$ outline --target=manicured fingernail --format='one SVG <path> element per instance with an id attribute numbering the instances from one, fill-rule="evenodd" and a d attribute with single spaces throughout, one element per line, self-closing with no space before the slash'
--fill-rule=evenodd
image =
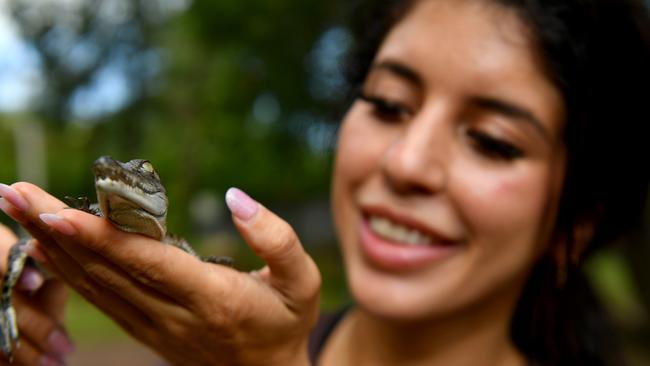
<path id="1" fill-rule="evenodd" d="M 259 204 L 242 191 L 236 188 L 230 188 L 226 193 L 225 199 L 228 207 L 235 217 L 245 221 L 249 220 L 258 212 L 259 208 Z"/>
<path id="2" fill-rule="evenodd" d="M 17 222 L 23 224 L 29 223 L 28 222 L 28 220 L 21 216 L 20 213 L 17 208 L 10 203 L 4 198 L 0 197 L 0 209 Z"/>
<path id="3" fill-rule="evenodd" d="M 0 183 L 0 195 L 4 198 L 15 207 L 21 211 L 25 211 L 29 209 L 29 204 L 22 196 L 19 192 L 12 187 L 8 185 Z"/>
<path id="4" fill-rule="evenodd" d="M 12 207 L 13 207 L 5 198 L 1 197 L 0 198 L 0 210 L 6 212 Z"/>
<path id="5" fill-rule="evenodd" d="M 56 214 L 44 213 L 39 215 L 40 220 L 50 227 L 62 234 L 70 236 L 75 235 L 78 231 L 64 218 Z"/>
<path id="6" fill-rule="evenodd" d="M 44 355 L 39 358 L 38 365 L 41 366 L 64 366 L 64 363 L 57 358 L 57 357 L 50 355 Z"/>
<path id="7" fill-rule="evenodd" d="M 63 331 L 57 329 L 52 332 L 48 338 L 48 343 L 52 348 L 53 352 L 59 355 L 66 355 L 72 353 L 74 350 L 74 345 Z"/>
<path id="8" fill-rule="evenodd" d="M 29 256 L 35 260 L 40 263 L 44 263 L 47 262 L 47 258 L 37 244 L 37 242 L 35 239 L 31 239 L 22 247 L 22 251 L 23 251 Z"/>
<path id="9" fill-rule="evenodd" d="M 41 287 L 45 280 L 43 276 L 40 272 L 35 269 L 31 267 L 25 267 L 19 281 L 19 288 L 26 291 L 32 292 L 37 290 Z"/>

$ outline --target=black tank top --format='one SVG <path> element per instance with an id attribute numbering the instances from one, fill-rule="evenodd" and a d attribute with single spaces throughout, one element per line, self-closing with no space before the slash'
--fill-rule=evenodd
<path id="1" fill-rule="evenodd" d="M 316 362 L 327 340 L 334 329 L 344 316 L 349 307 L 346 307 L 334 313 L 322 313 L 317 324 L 311 332 L 309 337 L 308 348 L 311 365 L 316 365 Z"/>
<path id="2" fill-rule="evenodd" d="M 351 306 L 348 306 L 334 313 L 322 313 L 317 324 L 311 332 L 308 341 L 308 347 L 309 357 L 311 365 L 315 365 L 327 340 L 333 331 L 343 318 Z M 528 366 L 550 366 L 533 361 L 529 361 Z"/>

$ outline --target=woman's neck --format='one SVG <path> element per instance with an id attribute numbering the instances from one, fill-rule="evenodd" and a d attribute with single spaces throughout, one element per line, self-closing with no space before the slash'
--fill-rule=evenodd
<path id="1" fill-rule="evenodd" d="M 321 366 L 338 365 L 406 365 L 410 366 L 423 365 L 493 365 L 516 366 L 525 365 L 525 360 L 511 342 L 509 325 L 515 305 L 505 307 L 502 299 L 491 306 L 483 304 L 480 309 L 468 309 L 462 313 L 451 314 L 443 319 L 435 319 L 414 323 L 402 323 L 383 319 L 361 309 L 354 309 L 339 325 L 326 345 L 320 362 Z"/>

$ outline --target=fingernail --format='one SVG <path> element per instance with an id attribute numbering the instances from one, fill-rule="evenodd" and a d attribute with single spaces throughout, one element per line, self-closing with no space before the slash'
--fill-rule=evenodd
<path id="1" fill-rule="evenodd" d="M 44 263 L 47 262 L 47 259 L 42 251 L 37 244 L 37 242 L 35 239 L 31 239 L 22 247 L 22 251 L 23 251 L 29 256 L 35 260 L 40 263 Z"/>
<path id="2" fill-rule="evenodd" d="M 0 197 L 0 209 L 5 212 L 8 213 L 9 210 L 13 207 L 4 197 Z"/>
<path id="3" fill-rule="evenodd" d="M 19 288 L 27 291 L 32 292 L 37 290 L 41 287 L 45 280 L 43 276 L 40 272 L 33 268 L 29 267 L 25 267 L 19 281 Z"/>
<path id="4" fill-rule="evenodd" d="M 0 195 L 4 198 L 15 207 L 21 211 L 25 211 L 29 209 L 29 204 L 22 196 L 19 192 L 12 187 L 8 185 L 0 183 Z"/>
<path id="5" fill-rule="evenodd" d="M 66 355 L 72 353 L 74 350 L 74 345 L 63 331 L 57 329 L 52 332 L 48 338 L 48 342 L 54 352 L 59 355 Z"/>
<path id="6" fill-rule="evenodd" d="M 235 217 L 245 221 L 249 220 L 258 212 L 259 208 L 259 204 L 245 193 L 239 189 L 235 188 L 230 188 L 226 193 L 225 199 L 228 207 Z"/>
<path id="7" fill-rule="evenodd" d="M 56 214 L 44 213 L 39 215 L 40 220 L 50 227 L 62 234 L 70 236 L 75 235 L 78 231 L 64 218 Z"/>
<path id="8" fill-rule="evenodd" d="M 2 197 L 0 197 L 0 209 L 4 210 L 2 211 L 8 211 L 6 210 L 10 208 L 10 203 L 6 201 L 6 199 Z"/>
<path id="9" fill-rule="evenodd" d="M 21 224 L 25 224 L 29 221 L 23 217 L 19 215 L 19 212 L 17 208 L 10 203 L 4 198 L 0 196 L 0 209 L 17 222 Z"/>
<path id="10" fill-rule="evenodd" d="M 57 357 L 50 355 L 44 355 L 39 358 L 38 365 L 41 366 L 64 366 L 64 363 L 60 361 Z"/>

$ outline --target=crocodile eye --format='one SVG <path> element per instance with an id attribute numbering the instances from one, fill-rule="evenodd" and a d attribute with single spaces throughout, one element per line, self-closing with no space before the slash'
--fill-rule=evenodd
<path id="1" fill-rule="evenodd" d="M 150 162 L 146 161 L 142 163 L 141 168 L 146 172 L 150 173 L 154 173 L 155 171 L 153 166 Z"/>

